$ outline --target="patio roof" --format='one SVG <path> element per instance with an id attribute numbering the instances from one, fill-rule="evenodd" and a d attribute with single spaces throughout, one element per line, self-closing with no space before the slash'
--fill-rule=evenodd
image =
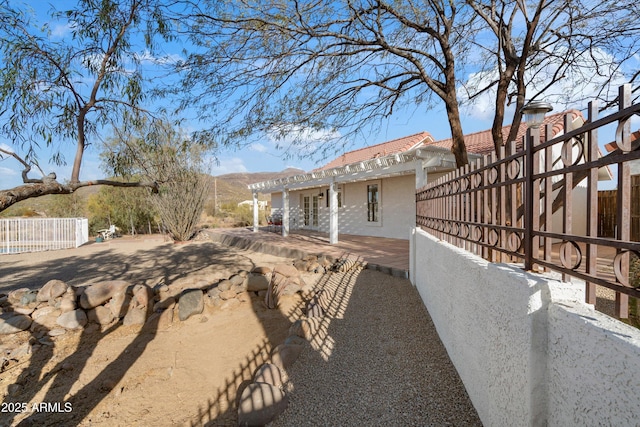
<path id="1" fill-rule="evenodd" d="M 261 182 L 247 185 L 250 190 L 260 192 L 276 192 L 285 190 L 297 190 L 328 185 L 332 182 L 340 183 L 345 182 L 353 182 L 411 174 L 415 173 L 416 161 L 421 160 L 427 160 L 426 166 L 427 172 L 455 170 L 455 160 L 449 149 L 432 146 L 425 146 L 418 143 L 413 145 L 410 150 L 373 158 L 335 167 L 319 169 L 306 173 L 278 179 Z"/>

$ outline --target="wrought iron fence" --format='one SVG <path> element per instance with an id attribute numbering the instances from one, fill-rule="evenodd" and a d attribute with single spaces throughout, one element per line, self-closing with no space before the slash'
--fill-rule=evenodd
<path id="1" fill-rule="evenodd" d="M 88 220 L 84 218 L 7 218 L 0 220 L 0 254 L 6 254 L 74 248 L 88 242 Z"/>
<path id="2" fill-rule="evenodd" d="M 545 140 L 540 140 L 540 128 L 529 128 L 523 142 L 524 149 L 517 152 L 515 142 L 510 143 L 499 152 L 449 174 L 418 190 L 416 194 L 416 211 L 417 225 L 439 238 L 477 254 L 491 261 L 522 263 L 525 269 L 536 271 L 551 270 L 561 273 L 565 281 L 568 276 L 582 279 L 586 284 L 586 302 L 596 303 L 596 286 L 603 286 L 616 291 L 616 316 L 628 318 L 628 296 L 640 297 L 640 284 L 629 279 L 629 264 L 640 262 L 640 243 L 630 240 L 631 200 L 629 162 L 640 159 L 640 141 L 631 138 L 630 119 L 640 112 L 640 104 L 631 104 L 631 85 L 625 85 L 619 89 L 619 111 L 599 119 L 597 102 L 589 103 L 587 122 L 579 128 L 570 131 L 569 116 L 564 116 L 564 133 L 551 139 L 552 129 L 549 124 L 544 131 Z M 598 175 L 601 170 L 610 171 L 617 166 L 616 236 L 612 237 L 598 237 Z M 615 150 L 603 156 L 598 148 L 598 134 L 603 127 L 613 123 L 616 127 Z"/>

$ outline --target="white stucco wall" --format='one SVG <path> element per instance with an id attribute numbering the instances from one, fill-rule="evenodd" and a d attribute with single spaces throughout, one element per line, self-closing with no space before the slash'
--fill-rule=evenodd
<path id="1" fill-rule="evenodd" d="M 415 174 L 352 183 L 339 183 L 342 195 L 342 206 L 338 211 L 338 225 L 339 233 L 403 239 L 409 239 L 409 224 L 415 224 Z M 317 230 L 329 233 L 329 209 L 326 202 L 326 192 L 328 186 L 290 192 L 290 207 L 291 229 L 298 229 L 303 228 L 303 215 L 301 199 L 303 195 L 313 196 L 323 192 L 324 197 L 319 201 Z M 367 184 L 378 183 L 380 193 L 380 207 L 379 211 L 380 219 L 377 223 L 367 221 Z M 282 198 L 281 193 L 272 193 L 272 210 L 282 209 Z"/>
<path id="2" fill-rule="evenodd" d="M 640 363 L 640 331 L 609 318 L 583 303 L 583 287 L 556 281 L 540 275 L 529 274 L 518 268 L 502 264 L 492 264 L 463 250 L 438 240 L 417 228 L 412 237 L 412 278 L 482 421 L 486 426 L 573 425 L 634 425 L 626 423 L 611 423 L 613 419 L 623 421 L 638 413 L 638 405 L 629 401 L 640 394 L 640 383 L 634 379 Z M 609 407 L 613 401 L 618 414 L 614 418 Z M 612 333 L 609 328 L 613 321 L 617 326 Z"/>

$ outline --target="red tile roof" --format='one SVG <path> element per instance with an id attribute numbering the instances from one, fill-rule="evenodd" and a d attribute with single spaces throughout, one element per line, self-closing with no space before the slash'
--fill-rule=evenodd
<path id="1" fill-rule="evenodd" d="M 412 135 L 382 143 L 347 152 L 316 170 L 324 170 L 343 166 L 393 154 L 404 152 L 416 147 L 429 144 L 434 142 L 433 137 L 427 132 L 423 132 Z"/>
<path id="2" fill-rule="evenodd" d="M 464 135 L 466 148 L 469 153 L 485 155 L 493 152 L 494 146 L 490 128 L 489 130 Z M 579 118 L 584 120 L 581 112 L 577 110 L 569 110 L 564 112 L 547 115 L 540 129 L 542 141 L 544 140 L 545 126 L 550 123 L 553 127 L 552 136 L 556 136 L 563 130 L 564 126 L 563 118 L 565 114 L 570 114 L 572 120 Z M 520 124 L 516 139 L 518 148 L 522 146 L 522 137 L 526 134 L 527 126 L 524 122 Z M 446 148 L 451 149 L 453 139 L 449 138 L 426 145 Z M 511 125 L 507 125 L 502 127 L 503 140 L 506 140 L 511 129 Z"/>
<path id="3" fill-rule="evenodd" d="M 612 142 L 605 144 L 604 148 L 605 148 L 607 152 L 611 152 L 619 148 L 616 142 L 617 141 L 612 141 Z M 634 132 L 630 134 L 630 139 L 632 143 L 639 139 L 640 137 L 640 130 Z"/>

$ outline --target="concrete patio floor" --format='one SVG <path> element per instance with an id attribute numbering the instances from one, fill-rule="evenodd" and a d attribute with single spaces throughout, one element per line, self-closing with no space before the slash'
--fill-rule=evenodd
<path id="1" fill-rule="evenodd" d="M 292 232 L 285 238 L 278 232 L 271 231 L 268 227 L 262 227 L 257 233 L 249 228 L 207 229 L 207 233 L 212 240 L 225 244 L 286 257 L 296 258 L 311 254 L 327 254 L 337 258 L 344 257 L 366 261 L 369 268 L 376 269 L 400 277 L 408 278 L 409 262 L 409 240 L 340 234 L 337 243 L 333 245 L 329 244 L 329 237 L 327 233 L 304 230 L 296 230 Z"/>

